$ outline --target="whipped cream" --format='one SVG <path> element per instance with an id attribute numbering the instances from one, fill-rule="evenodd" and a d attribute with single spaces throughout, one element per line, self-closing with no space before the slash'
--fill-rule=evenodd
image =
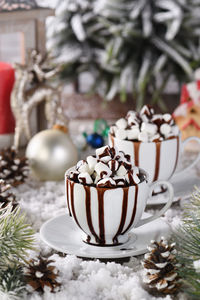
<path id="1" fill-rule="evenodd" d="M 123 140 L 132 140 L 144 142 L 151 142 L 162 141 L 173 137 L 178 136 L 179 132 L 178 126 L 175 124 L 174 120 L 171 115 L 167 113 L 165 114 L 155 114 L 154 109 L 148 105 L 144 105 L 140 111 L 141 112 L 129 111 L 125 118 L 120 118 L 114 125 L 110 127 L 110 133 L 117 138 Z"/>
<path id="2" fill-rule="evenodd" d="M 96 156 L 89 156 L 84 160 L 80 160 L 77 164 L 74 170 L 70 171 L 68 177 L 72 180 L 79 183 L 87 185 L 91 185 L 99 187 L 109 188 L 118 187 L 124 187 L 138 184 L 146 179 L 145 174 L 140 171 L 138 167 L 133 166 L 130 155 L 125 154 L 121 151 L 119 151 L 115 147 L 105 146 L 100 148 L 96 149 Z"/>

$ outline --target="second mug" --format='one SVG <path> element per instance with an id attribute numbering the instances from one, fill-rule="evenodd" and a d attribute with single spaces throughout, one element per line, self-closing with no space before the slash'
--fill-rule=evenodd
<path id="1" fill-rule="evenodd" d="M 178 135 L 166 140 L 153 142 L 143 142 L 127 140 L 121 140 L 115 137 L 109 132 L 109 145 L 113 147 L 117 147 L 121 151 L 125 152 L 125 153 L 130 155 L 133 161 L 133 164 L 143 169 L 148 173 L 149 177 L 149 184 L 158 180 L 167 180 L 171 178 L 174 174 L 178 175 L 189 170 L 199 161 L 200 157 L 200 152 L 194 161 L 187 167 L 183 170 L 175 173 L 178 162 L 181 154 L 185 146 L 189 141 L 194 140 L 200 144 L 200 139 L 196 137 L 191 137 L 182 142 L 181 139 L 181 134 Z"/>

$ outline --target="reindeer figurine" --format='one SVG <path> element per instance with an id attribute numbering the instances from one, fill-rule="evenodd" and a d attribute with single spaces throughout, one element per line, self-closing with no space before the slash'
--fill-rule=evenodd
<path id="1" fill-rule="evenodd" d="M 29 75 L 27 70 L 23 66 L 16 64 L 14 65 L 15 69 L 15 82 L 11 95 L 11 107 L 13 114 L 15 118 L 16 126 L 15 124 L 14 145 L 17 150 L 19 146 L 20 137 L 24 132 L 28 141 L 31 137 L 29 122 L 25 121 L 24 114 L 25 97 L 25 93 L 27 81 L 31 82 L 32 78 L 32 75 L 29 79 Z"/>
<path id="2" fill-rule="evenodd" d="M 46 69 L 43 67 L 44 61 L 39 53 L 33 50 L 31 54 L 31 58 L 28 66 L 24 66 L 19 64 L 15 64 L 15 82 L 13 90 L 11 96 L 11 106 L 16 122 L 15 132 L 14 139 L 14 147 L 18 149 L 20 141 L 20 137 L 25 133 L 27 140 L 31 139 L 30 121 L 29 119 L 32 109 L 40 103 L 45 101 L 45 113 L 48 125 L 48 127 L 52 127 L 55 124 L 56 120 L 61 121 L 66 126 L 69 124 L 64 116 L 61 106 L 61 89 L 52 87 L 47 81 L 54 76 L 59 72 L 59 68 L 55 68 L 51 70 Z"/>

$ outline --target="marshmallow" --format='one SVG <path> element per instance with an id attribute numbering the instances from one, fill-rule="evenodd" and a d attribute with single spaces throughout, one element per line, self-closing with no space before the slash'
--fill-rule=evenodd
<path id="1" fill-rule="evenodd" d="M 162 120 L 163 117 L 162 114 L 154 114 L 152 117 L 152 121 L 158 120 Z"/>
<path id="2" fill-rule="evenodd" d="M 138 134 L 139 136 L 140 131 L 138 127 L 134 126 L 133 128 L 127 130 L 127 136 L 128 140 L 133 140 L 138 139 Z"/>
<path id="3" fill-rule="evenodd" d="M 126 119 L 122 118 L 120 119 L 116 122 L 116 126 L 120 129 L 125 129 L 127 127 L 127 123 Z"/>
<path id="4" fill-rule="evenodd" d="M 71 171 L 69 174 L 69 178 L 75 181 L 78 181 L 78 177 L 80 173 L 77 171 Z"/>
<path id="5" fill-rule="evenodd" d="M 127 170 L 131 170 L 133 165 L 131 164 L 133 163 L 126 161 L 128 162 L 123 162 L 122 164 Z"/>
<path id="6" fill-rule="evenodd" d="M 78 168 L 85 163 L 85 160 L 82 160 L 78 161 L 76 165 L 76 169 L 80 169 Z"/>
<path id="7" fill-rule="evenodd" d="M 93 172 L 94 171 L 90 169 L 88 163 L 87 162 L 83 162 L 82 166 L 81 164 L 80 167 L 78 169 L 79 173 L 83 173 L 88 172 L 86 173 L 92 174 Z"/>
<path id="8" fill-rule="evenodd" d="M 131 156 L 129 154 L 125 154 L 124 156 L 127 162 L 131 162 Z"/>
<path id="9" fill-rule="evenodd" d="M 160 129 L 161 135 L 162 133 L 165 137 L 168 136 L 171 131 L 171 126 L 165 123 L 161 125 Z"/>
<path id="10" fill-rule="evenodd" d="M 96 149 L 96 157 L 101 158 L 101 157 L 109 155 L 109 146 L 105 145 L 107 146 L 104 146 L 100 148 Z"/>
<path id="11" fill-rule="evenodd" d="M 168 114 L 155 114 L 153 109 L 148 105 L 144 105 L 139 113 L 132 111 L 128 112 L 125 119 L 122 118 L 117 121 L 115 125 L 115 130 L 113 127 L 112 132 L 115 132 L 115 137 L 122 140 L 137 140 L 143 142 L 151 142 L 158 139 L 157 134 L 162 134 L 163 136 L 158 138 L 159 140 L 168 139 L 171 135 L 172 129 L 176 125 L 171 115 L 167 113 Z M 160 127 L 165 124 L 171 127 L 170 131 L 168 126 Z M 160 130 L 161 127 L 161 131 Z"/>
<path id="12" fill-rule="evenodd" d="M 109 152 L 112 159 L 116 158 L 119 154 L 119 152 L 117 148 L 111 147 L 110 146 Z"/>
<path id="13" fill-rule="evenodd" d="M 110 160 L 108 163 L 108 165 L 112 172 L 116 172 L 117 171 L 119 166 L 119 162 L 116 160 Z"/>
<path id="14" fill-rule="evenodd" d="M 116 186 L 116 182 L 110 177 L 108 178 L 104 178 L 98 181 L 97 184 L 98 187 L 112 187 Z"/>
<path id="15" fill-rule="evenodd" d="M 109 177 L 112 173 L 112 172 L 109 167 L 105 164 L 101 162 L 98 162 L 95 167 L 95 170 L 98 176 L 102 177 L 100 178 Z"/>
<path id="16" fill-rule="evenodd" d="M 148 136 L 147 132 L 143 131 L 144 132 L 140 132 L 138 136 L 138 140 L 142 142 L 148 142 Z"/>
<path id="17" fill-rule="evenodd" d="M 125 178 L 129 185 L 132 185 L 140 183 L 140 179 L 138 175 L 136 173 L 132 173 L 130 170 L 125 176 Z"/>
<path id="18" fill-rule="evenodd" d="M 109 133 L 113 135 L 115 135 L 116 129 L 117 131 L 117 126 L 114 125 L 110 127 Z"/>
<path id="19" fill-rule="evenodd" d="M 112 159 L 111 156 L 105 156 L 101 158 L 101 160 L 103 163 L 107 163 Z"/>
<path id="20" fill-rule="evenodd" d="M 141 110 L 140 113 L 141 116 L 146 115 L 149 119 L 154 113 L 154 112 L 153 108 L 149 107 L 148 105 L 144 105 Z"/>
<path id="21" fill-rule="evenodd" d="M 117 129 L 115 133 L 115 137 L 119 139 L 124 140 L 127 138 L 127 131 L 124 129 Z"/>
<path id="22" fill-rule="evenodd" d="M 145 115 L 142 115 L 141 118 L 142 121 L 148 123 L 149 122 L 149 118 Z"/>
<path id="23" fill-rule="evenodd" d="M 127 172 L 127 170 L 122 164 L 117 171 L 117 176 L 121 176 L 119 177 L 124 176 L 125 176 Z"/>
<path id="24" fill-rule="evenodd" d="M 155 135 L 157 131 L 158 128 L 157 127 L 155 124 L 151 124 L 149 123 L 143 122 L 141 127 L 141 131 L 145 131 L 149 134 L 151 135 Z"/>
<path id="25" fill-rule="evenodd" d="M 100 176 L 96 174 L 96 176 L 94 180 L 94 182 L 96 185 L 98 181 L 102 179 L 101 178 Z"/>
<path id="26" fill-rule="evenodd" d="M 133 174 L 133 179 L 136 184 L 138 184 L 140 181 L 140 179 L 138 175 L 134 173 Z"/>
<path id="27" fill-rule="evenodd" d="M 113 179 L 116 183 L 117 186 L 125 186 L 126 180 L 124 176 L 114 176 Z"/>
<path id="28" fill-rule="evenodd" d="M 84 173 L 80 173 L 78 176 L 78 179 L 80 183 L 87 184 L 92 184 L 93 182 L 92 178 L 91 177 L 87 172 L 82 172 Z"/>
<path id="29" fill-rule="evenodd" d="M 158 133 L 156 134 L 150 138 L 151 143 L 152 142 L 160 140 L 160 134 Z"/>
<path id="30" fill-rule="evenodd" d="M 139 127 L 139 121 L 136 116 L 137 115 L 133 116 L 129 116 L 128 119 L 128 125 L 130 126 L 134 126 Z"/>
<path id="31" fill-rule="evenodd" d="M 131 171 L 127 172 L 127 174 L 125 176 L 125 178 L 127 182 L 129 185 L 133 185 L 134 184 L 133 175 Z"/>
<path id="32" fill-rule="evenodd" d="M 134 111 L 128 111 L 127 116 L 127 118 L 135 118 L 136 115 L 137 117 L 137 113 Z"/>
<path id="33" fill-rule="evenodd" d="M 169 122 L 172 118 L 173 117 L 169 114 L 167 113 L 163 115 L 163 119 L 165 122 Z"/>
<path id="34" fill-rule="evenodd" d="M 121 162 L 126 162 L 127 160 L 125 157 L 125 155 L 123 151 L 119 151 L 118 156 L 118 161 Z"/>
<path id="35" fill-rule="evenodd" d="M 99 187 L 108 187 L 106 188 L 118 186 L 126 187 L 128 182 L 131 185 L 138 184 L 140 181 L 140 173 L 138 167 L 134 167 L 131 160 L 131 156 L 128 154 L 125 155 L 123 151 L 119 151 L 113 147 L 106 146 L 96 150 L 96 157 L 92 156 L 88 156 L 86 160 L 82 160 L 77 163 L 76 170 L 69 172 L 69 178 L 76 182 L 83 184 L 91 185 L 95 185 Z"/>
<path id="36" fill-rule="evenodd" d="M 88 164 L 89 168 L 92 173 L 94 172 L 95 165 L 97 164 L 97 158 L 92 156 L 88 156 L 86 160 Z"/>

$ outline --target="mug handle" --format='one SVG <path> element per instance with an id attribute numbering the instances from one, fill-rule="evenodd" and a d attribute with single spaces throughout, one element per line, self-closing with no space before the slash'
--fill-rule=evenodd
<path id="1" fill-rule="evenodd" d="M 172 177 L 173 178 L 177 176 L 181 175 L 186 172 L 188 171 L 196 165 L 200 158 L 200 151 L 199 153 L 194 161 L 188 166 L 182 170 L 178 172 L 177 173 L 176 171 Z M 183 141 L 182 144 L 183 149 L 184 149 L 186 144 L 192 140 L 194 140 L 198 142 L 200 145 L 200 138 L 196 137 L 189 137 Z"/>
<path id="2" fill-rule="evenodd" d="M 172 186 L 169 182 L 165 181 L 158 181 L 151 185 L 149 195 L 152 196 L 152 193 L 155 188 L 156 187 L 162 185 L 167 186 L 167 188 L 169 192 L 169 197 L 168 201 L 162 209 L 154 215 L 150 217 L 143 219 L 141 219 L 135 227 L 136 228 L 153 221 L 158 218 L 159 218 L 168 210 L 172 203 L 174 196 L 174 191 Z"/>

